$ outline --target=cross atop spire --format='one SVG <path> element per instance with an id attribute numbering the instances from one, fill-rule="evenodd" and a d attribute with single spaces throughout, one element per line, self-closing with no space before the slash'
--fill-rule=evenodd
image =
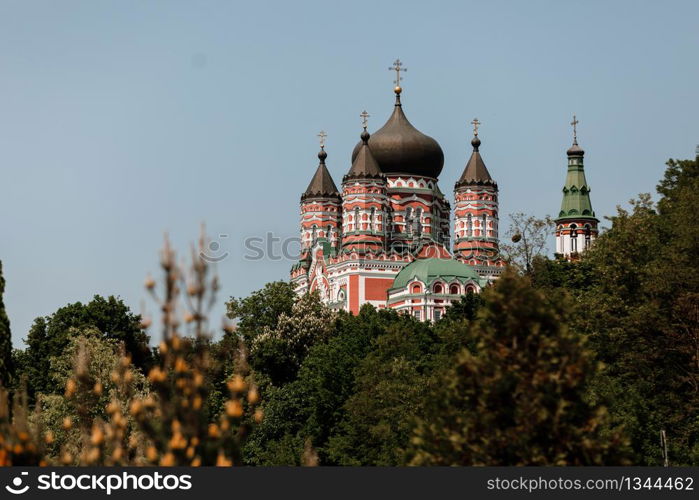
<path id="1" fill-rule="evenodd" d="M 403 64 L 400 59 L 396 59 L 391 67 L 388 68 L 389 71 L 396 71 L 396 79 L 394 80 L 395 88 L 396 93 L 400 93 L 401 88 L 400 83 L 403 79 L 400 75 L 401 71 L 405 72 L 408 68 L 403 68 Z"/>
<path id="2" fill-rule="evenodd" d="M 479 118 L 473 118 L 475 119 L 471 122 L 469 122 L 473 125 L 474 129 L 474 134 L 477 138 L 478 134 L 478 128 L 481 123 L 478 119 Z"/>
<path id="3" fill-rule="evenodd" d="M 577 119 L 575 114 L 574 114 L 572 123 L 571 124 L 573 127 L 574 140 L 574 144 L 577 144 L 577 125 L 579 122 Z"/>
<path id="4" fill-rule="evenodd" d="M 360 116 L 362 119 L 362 125 L 365 130 L 367 129 L 368 123 L 368 119 L 371 115 L 368 114 L 366 110 L 364 110 L 360 115 Z"/>
<path id="5" fill-rule="evenodd" d="M 319 141 L 321 149 L 324 149 L 325 143 L 325 139 L 327 136 L 326 132 L 322 130 L 317 134 L 317 137 L 319 137 Z"/>

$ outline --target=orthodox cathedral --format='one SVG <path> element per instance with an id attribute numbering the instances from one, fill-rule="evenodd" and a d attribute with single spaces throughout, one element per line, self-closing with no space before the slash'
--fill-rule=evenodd
<path id="1" fill-rule="evenodd" d="M 351 156 L 351 165 L 338 188 L 325 165 L 324 132 L 320 133 L 319 165 L 300 201 L 302 247 L 300 259 L 291 269 L 291 281 L 298 295 L 317 290 L 323 301 L 332 307 L 357 313 L 363 304 L 369 303 L 378 308 L 391 308 L 408 313 L 423 321 L 437 321 L 450 304 L 468 293 L 478 293 L 500 275 L 506 265 L 499 251 L 498 185 L 489 172 L 480 153 L 479 121 L 474 119 L 473 151 L 454 189 L 453 246 L 450 234 L 451 205 L 437 183 L 444 164 L 444 154 L 437 141 L 416 129 L 407 118 L 401 102 L 401 62 L 397 59 L 391 69 L 396 72 L 394 109 L 387 122 L 371 135 L 367 129 L 367 112 L 362 112 L 363 130 Z M 583 153 L 575 136 L 573 145 L 568 151 L 568 172 L 563 193 L 563 203 L 556 222 L 557 252 L 571 258 L 588 247 L 597 235 L 597 221 L 591 207 L 583 166 Z"/>

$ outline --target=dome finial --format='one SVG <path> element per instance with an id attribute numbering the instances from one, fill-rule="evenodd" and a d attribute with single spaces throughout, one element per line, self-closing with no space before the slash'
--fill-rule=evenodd
<path id="1" fill-rule="evenodd" d="M 573 121 L 569 124 L 571 124 L 573 128 L 573 142 L 572 146 L 568 149 L 567 154 L 569 156 L 578 156 L 582 157 L 584 154 L 584 150 L 578 145 L 577 136 L 577 125 L 579 122 L 574 113 L 573 117 Z"/>
<path id="2" fill-rule="evenodd" d="M 327 154 L 324 149 L 325 143 L 325 139 L 327 135 L 325 131 L 321 130 L 317 135 L 319 139 L 320 147 L 321 149 L 318 154 L 318 158 L 320 159 L 321 163 L 325 163 L 324 162 L 327 157 Z"/>
<path id="3" fill-rule="evenodd" d="M 474 151 L 478 151 L 481 142 L 478 136 L 478 128 L 481 123 L 478 119 L 479 118 L 473 118 L 475 119 L 471 122 L 470 122 L 473 126 L 474 137 L 471 142 L 472 145 L 474 149 Z"/>
<path id="4" fill-rule="evenodd" d="M 402 91 L 402 88 L 400 84 L 403 78 L 400 75 L 401 71 L 405 72 L 408 69 L 403 67 L 403 63 L 398 58 L 394 61 L 393 66 L 389 67 L 389 71 L 396 71 L 396 77 L 394 81 L 394 91 L 396 95 L 396 105 L 400 105 L 400 95 Z"/>
<path id="5" fill-rule="evenodd" d="M 370 135 L 367 130 L 368 123 L 368 119 L 370 116 L 365 109 L 360 115 L 362 119 L 363 132 L 362 133 L 360 137 L 364 143 L 364 144 L 368 144 L 368 141 L 370 137 Z"/>

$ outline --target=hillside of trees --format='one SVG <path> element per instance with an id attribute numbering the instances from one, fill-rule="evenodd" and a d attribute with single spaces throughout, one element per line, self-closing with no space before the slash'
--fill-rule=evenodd
<path id="1" fill-rule="evenodd" d="M 1 299 L 6 286 L 0 266 L 0 384 L 0 462 L 5 464 L 320 465 L 664 465 L 699 465 L 699 227 L 692 215 L 699 204 L 699 159 L 670 161 L 657 189 L 657 202 L 643 194 L 613 216 L 591 250 L 571 261 L 543 256 L 509 244 L 510 265 L 499 280 L 480 295 L 466 295 L 439 321 L 430 325 L 391 311 L 364 306 L 357 316 L 328 309 L 312 294 L 297 299 L 288 282 L 272 282 L 245 298 L 231 298 L 227 305 L 230 322 L 219 341 L 210 340 L 206 311 L 219 286 L 204 263 L 194 257 L 190 269 L 180 270 L 169 247 L 162 253 L 163 286 L 146 281 L 164 315 L 158 347 L 150 347 L 147 319 L 133 313 L 119 298 L 95 296 L 88 304 L 69 304 L 50 315 L 37 318 L 25 337 L 26 348 L 12 350 L 9 321 Z M 526 226 L 548 232 L 548 222 Z"/>

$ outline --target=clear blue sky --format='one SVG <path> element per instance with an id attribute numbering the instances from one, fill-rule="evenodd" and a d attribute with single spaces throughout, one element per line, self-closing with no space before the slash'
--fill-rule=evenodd
<path id="1" fill-rule="evenodd" d="M 577 113 L 594 208 L 599 216 L 609 215 L 637 193 L 653 191 L 667 157 L 691 158 L 699 138 L 699 2 L 578 1 L 398 2 L 67 1 L 0 0 L 0 254 L 7 282 L 5 301 L 17 346 L 36 316 L 49 314 L 69 302 L 89 300 L 93 294 L 118 294 L 138 312 L 145 273 L 158 270 L 157 252 L 166 229 L 182 252 L 205 220 L 211 234 L 231 234 L 221 247 L 231 255 L 219 265 L 223 299 L 246 294 L 270 281 L 287 278 L 291 261 L 244 261 L 243 239 L 271 232 L 282 237 L 297 236 L 299 197 L 317 166 L 317 131 L 327 130 L 328 167 L 339 184 L 361 130 L 359 112 L 369 110 L 371 131 L 382 125 L 392 110 L 392 76 L 386 68 L 399 56 L 409 69 L 404 80 L 404 109 L 415 126 L 438 140 L 446 154 L 441 189 L 450 196 L 470 150 L 470 122 L 476 115 L 481 121 L 482 154 L 501 191 L 501 214 L 519 211 L 541 216 L 558 212 L 570 138 L 571 114 Z"/>

